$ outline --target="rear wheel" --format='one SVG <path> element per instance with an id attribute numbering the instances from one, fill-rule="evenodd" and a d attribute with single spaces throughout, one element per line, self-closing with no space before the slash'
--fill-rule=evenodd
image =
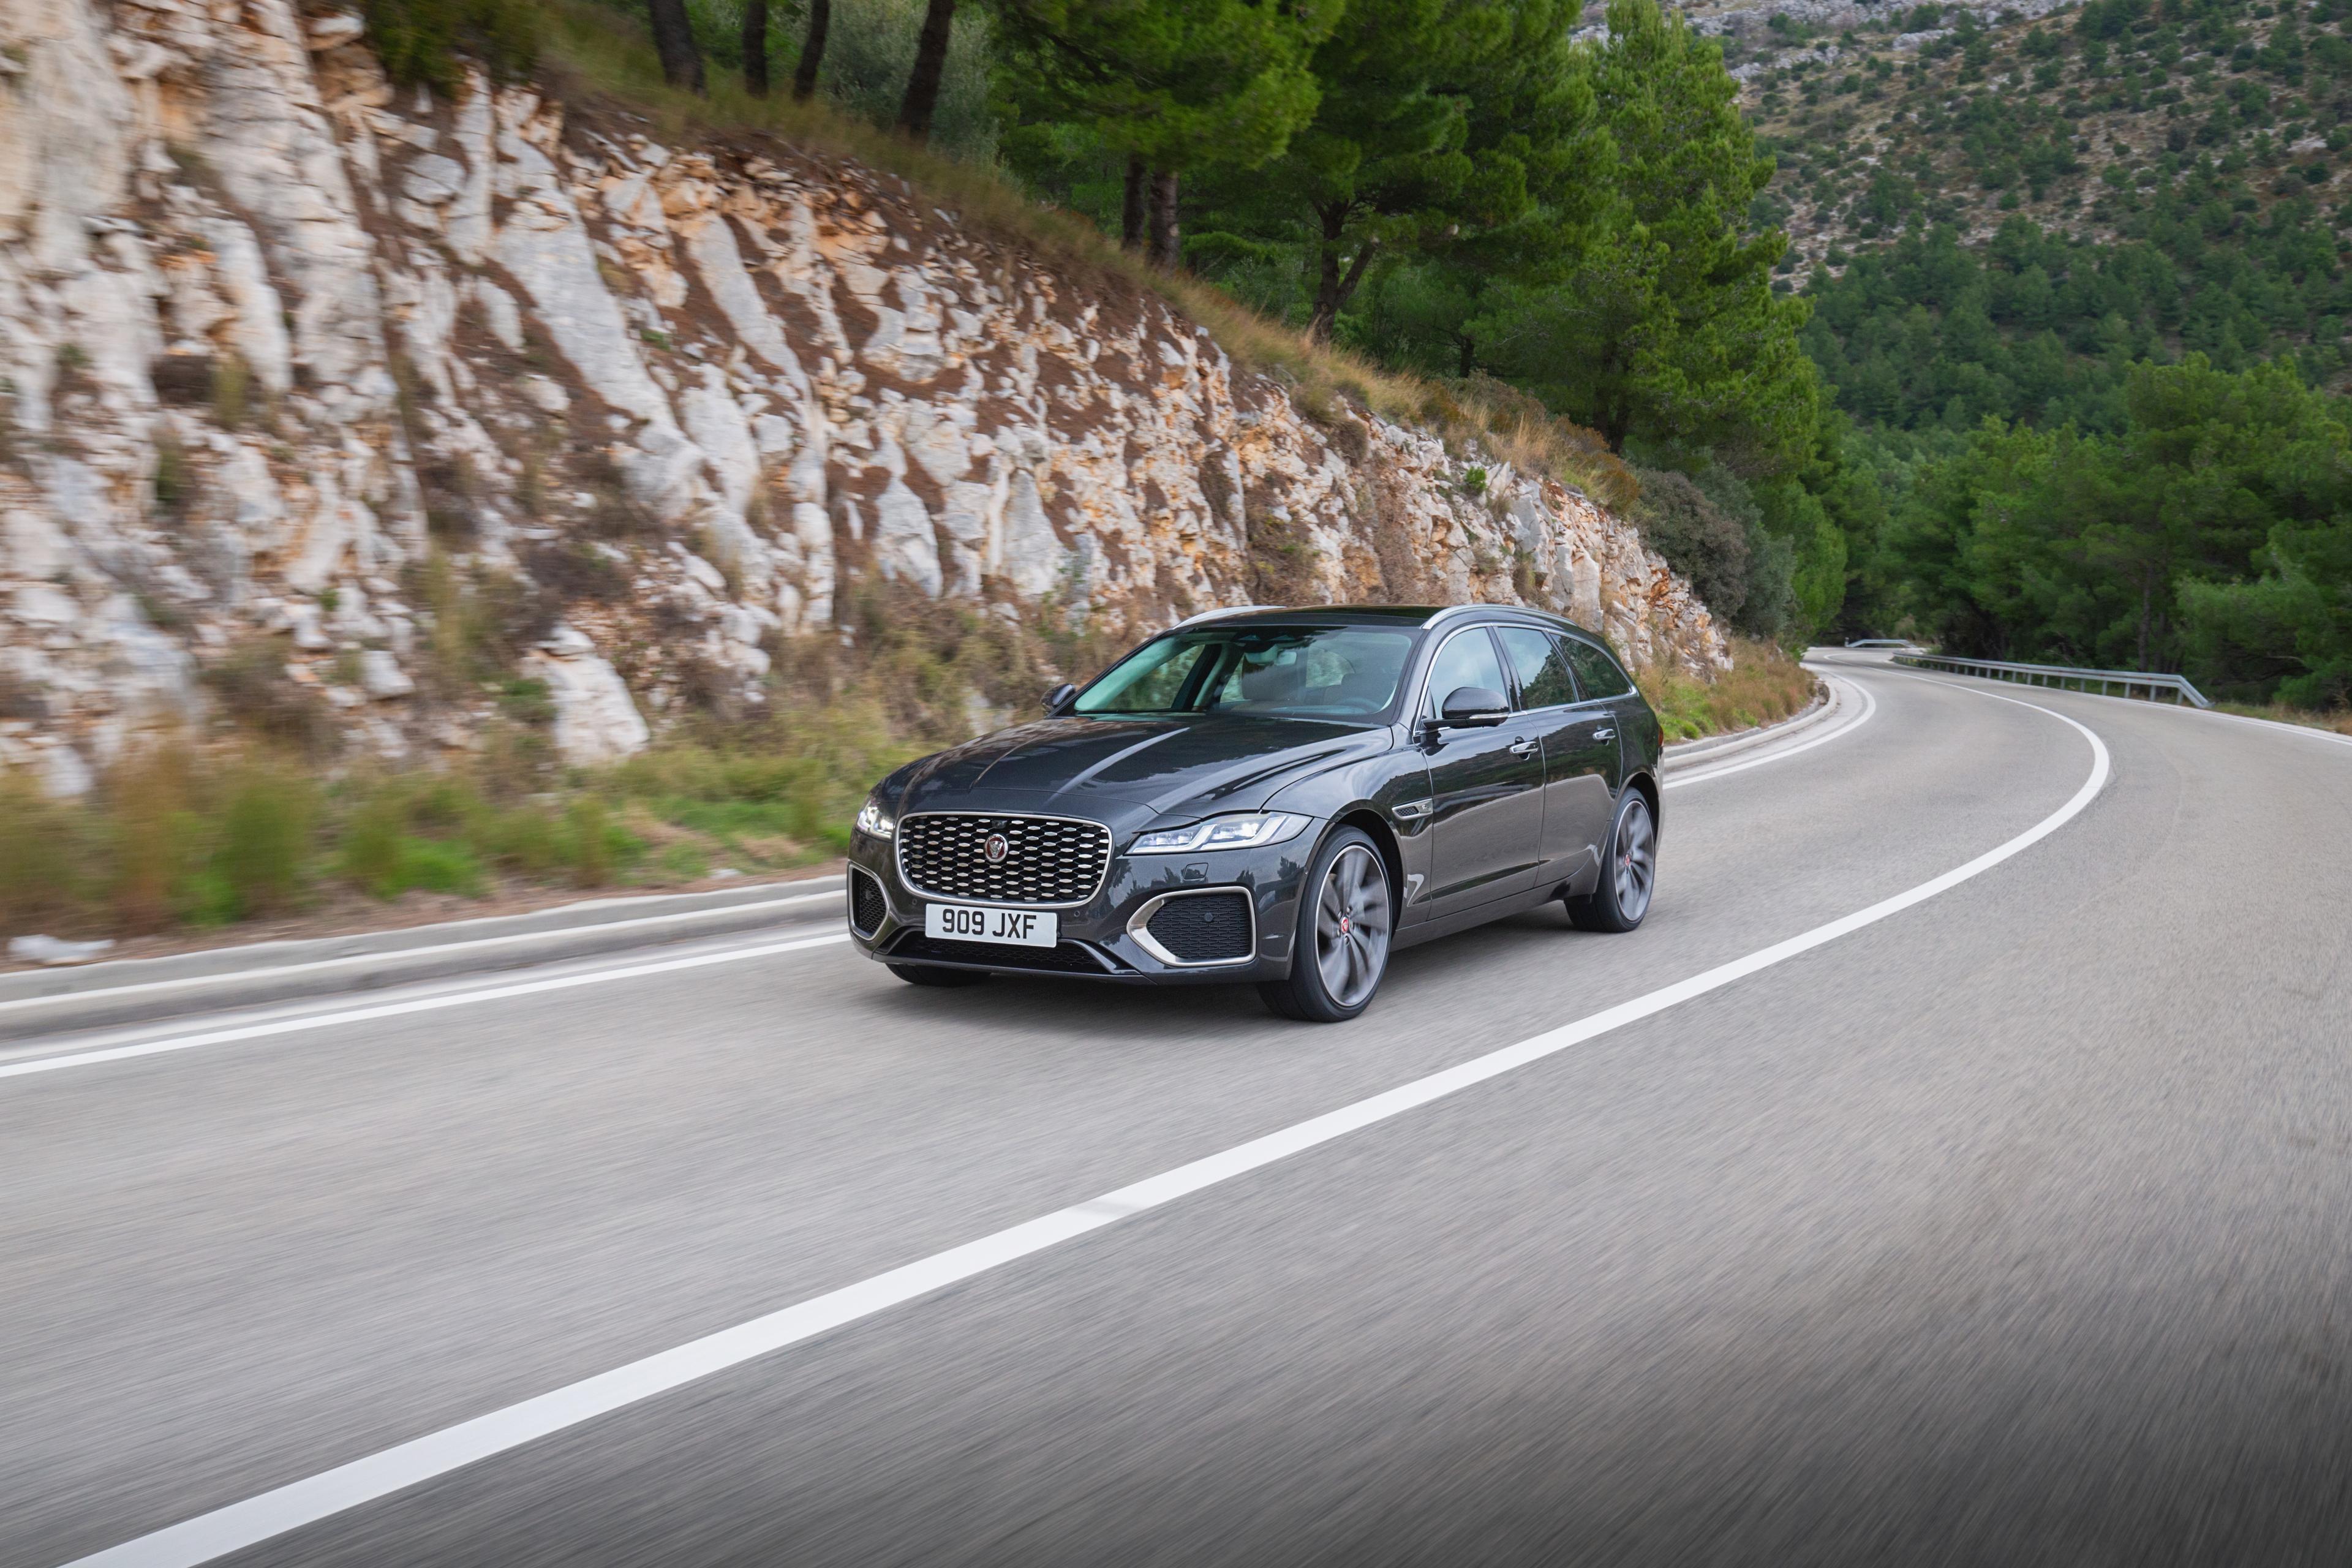
<path id="1" fill-rule="evenodd" d="M 1289 977 L 1260 985 L 1261 996 L 1275 1013 L 1301 1021 L 1337 1022 L 1355 1017 L 1369 1005 L 1384 974 L 1394 917 L 1386 865 L 1371 840 L 1359 829 L 1344 828 L 1328 839 L 1319 850 L 1302 886 L 1301 907 Z"/>
<path id="2" fill-rule="evenodd" d="M 989 978 L 988 972 L 908 964 L 886 964 L 890 973 L 904 982 L 919 986 L 949 988 L 966 987 L 982 984 Z"/>
<path id="3" fill-rule="evenodd" d="M 1618 808 L 1597 886 L 1591 894 L 1565 901 L 1572 923 L 1581 930 L 1627 933 L 1639 926 L 1646 914 L 1654 887 L 1656 858 L 1656 832 L 1648 803 L 1638 790 L 1629 790 Z"/>

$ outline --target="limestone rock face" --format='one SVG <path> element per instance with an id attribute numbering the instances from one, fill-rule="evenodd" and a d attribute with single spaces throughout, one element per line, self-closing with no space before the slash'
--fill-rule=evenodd
<path id="1" fill-rule="evenodd" d="M 567 763 L 586 765 L 618 760 L 642 749 L 649 740 L 649 730 L 612 664 L 595 653 L 593 643 L 575 629 L 563 626 L 529 661 L 527 673 L 545 682 L 556 710 L 554 739 L 558 752 Z"/>
<path id="2" fill-rule="evenodd" d="M 777 637 L 835 637 L 854 584 L 1136 634 L 1208 607 L 1252 601 L 1534 601 L 1606 633 L 1632 662 L 1714 669 L 1728 657 L 1706 610 L 1629 527 L 1574 490 L 1353 410 L 1323 426 L 1152 295 L 1070 277 L 868 169 L 771 142 L 670 149 L 616 110 L 584 111 L 475 78 L 448 100 L 384 80 L 354 15 L 302 13 L 289 0 L 0 0 L 0 759 L 69 790 L 143 727 L 202 721 L 209 667 L 245 658 L 329 694 L 353 737 L 389 755 L 454 740 L 480 712 L 411 675 L 431 641 L 430 583 L 505 576 L 566 621 L 528 660 L 554 699 L 557 744 L 574 762 L 626 755 L 692 690 L 761 701 Z"/>

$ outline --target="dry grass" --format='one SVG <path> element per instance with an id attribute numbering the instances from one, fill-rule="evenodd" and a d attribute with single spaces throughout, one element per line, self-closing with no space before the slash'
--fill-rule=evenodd
<path id="1" fill-rule="evenodd" d="M 1074 280 L 1098 279 L 1156 294 L 1180 313 L 1205 327 L 1237 364 L 1282 381 L 1302 410 L 1320 423 L 1338 423 L 1351 402 L 1391 422 L 1410 422 L 1440 435 L 1458 454 L 1479 447 L 1520 469 L 1557 478 L 1612 509 L 1630 504 L 1639 489 L 1632 475 L 1594 433 L 1553 416 L 1537 401 L 1496 382 L 1448 386 L 1381 369 L 1356 354 L 1309 341 L 1303 333 L 1256 313 L 1214 285 L 1187 275 L 1164 273 L 1121 247 L 1082 215 L 1035 203 L 991 169 L 954 160 L 843 113 L 821 100 L 800 105 L 783 92 L 765 99 L 750 96 L 731 76 L 714 70 L 705 97 L 665 85 L 649 43 L 631 22 L 587 0 L 553 0 L 541 74 L 551 90 L 572 103 L 602 94 L 646 117 L 659 135 L 684 142 L 702 133 L 768 133 L 818 155 L 855 162 L 901 177 L 935 203 L 953 208 L 961 226 L 1017 246 Z"/>
<path id="2" fill-rule="evenodd" d="M 1812 700 L 1819 683 L 1789 652 L 1769 642 L 1736 637 L 1731 639 L 1735 668 L 1709 682 L 1659 668 L 1636 673 L 1638 685 L 1658 713 L 1669 742 L 1771 723 L 1801 711 Z"/>

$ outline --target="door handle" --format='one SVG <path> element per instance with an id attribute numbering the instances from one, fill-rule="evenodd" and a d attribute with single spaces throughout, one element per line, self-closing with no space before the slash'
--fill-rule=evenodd
<path id="1" fill-rule="evenodd" d="M 1612 728 L 1607 727 L 1602 727 L 1595 730 L 1592 733 L 1592 738 L 1597 741 L 1604 741 L 1613 738 L 1614 731 Z"/>
<path id="2" fill-rule="evenodd" d="M 1522 757 L 1531 754 L 1536 750 L 1536 742 L 1528 739 L 1522 739 L 1513 742 L 1508 749 L 1512 754 Z"/>

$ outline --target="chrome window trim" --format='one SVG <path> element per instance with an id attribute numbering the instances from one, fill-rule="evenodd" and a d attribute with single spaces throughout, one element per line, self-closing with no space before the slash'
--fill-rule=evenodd
<path id="1" fill-rule="evenodd" d="M 1215 887 L 1179 889 L 1155 895 L 1136 910 L 1127 923 L 1127 934 L 1157 961 L 1171 968 L 1192 969 L 1234 966 L 1254 962 L 1258 936 L 1255 917 L 1255 901 L 1248 888 L 1234 884 Z M 1152 937 L 1148 929 L 1149 921 L 1165 905 L 1177 899 L 1240 891 L 1249 917 L 1248 952 L 1237 958 L 1198 961 L 1181 960 Z"/>
<path id="2" fill-rule="evenodd" d="M 1411 717 L 1409 721 L 1416 728 L 1438 716 L 1428 711 L 1426 706 L 1430 692 L 1429 682 L 1437 662 L 1451 642 L 1465 635 L 1489 632 L 1490 623 L 1480 622 L 1456 629 L 1436 642 L 1421 672 L 1420 686 L 1415 700 L 1407 710 Z M 1507 684 L 1512 674 L 1499 645 L 1489 639 L 1495 657 Z M 1513 694 L 1507 689 L 1504 694 L 1507 702 Z M 1465 606 L 1470 609 L 1482 609 L 1486 606 Z M 1518 716 L 1514 710 L 1513 720 Z"/>
<path id="3" fill-rule="evenodd" d="M 1571 685 L 1580 694 L 1573 701 L 1548 705 L 1538 708 L 1511 707 L 1513 718 L 1549 714 L 1581 706 L 1588 700 L 1608 700 L 1604 699 L 1586 699 L 1581 695 L 1582 688 L 1571 664 L 1568 670 Z M 1535 626 L 1510 621 L 1486 622 L 1489 630 L 1498 633 L 1516 626 L 1538 633 L 1557 642 L 1564 639 L 1567 634 L 1548 626 Z M 1506 674 L 1514 681 L 1514 689 L 1507 694 L 1516 705 L 1519 693 L 1517 688 L 1517 671 L 1510 664 L 1507 655 L 1507 646 L 1498 635 L 1496 639 L 1499 657 L 1503 658 Z"/>
<path id="4" fill-rule="evenodd" d="M 1051 902 L 1024 902 L 971 898 L 934 891 L 920 885 L 908 873 L 903 860 L 904 832 L 893 832 L 893 862 L 904 886 L 918 896 L 930 901 L 976 907 L 1018 910 L 1079 909 L 1092 902 L 1102 892 L 1115 852 L 1114 835 L 1107 823 L 1060 814 L 1012 811 L 948 810 L 925 811 L 904 815 L 896 820 L 901 830 L 907 822 L 932 817 L 976 817 L 987 819 L 1015 819 L 1082 824 L 1101 830 L 1105 840 L 1104 854 L 1095 884 L 1084 897 L 1072 900 Z"/>
<path id="5" fill-rule="evenodd" d="M 1572 671 L 1582 702 L 1615 702 L 1639 694 L 1640 689 L 1631 672 L 1605 639 L 1585 632 L 1580 627 L 1552 634 L 1571 643 L 1581 643 L 1602 657 L 1617 672 L 1625 684 L 1622 690 L 1604 696 L 1583 696 L 1584 685 L 1580 672 Z"/>

